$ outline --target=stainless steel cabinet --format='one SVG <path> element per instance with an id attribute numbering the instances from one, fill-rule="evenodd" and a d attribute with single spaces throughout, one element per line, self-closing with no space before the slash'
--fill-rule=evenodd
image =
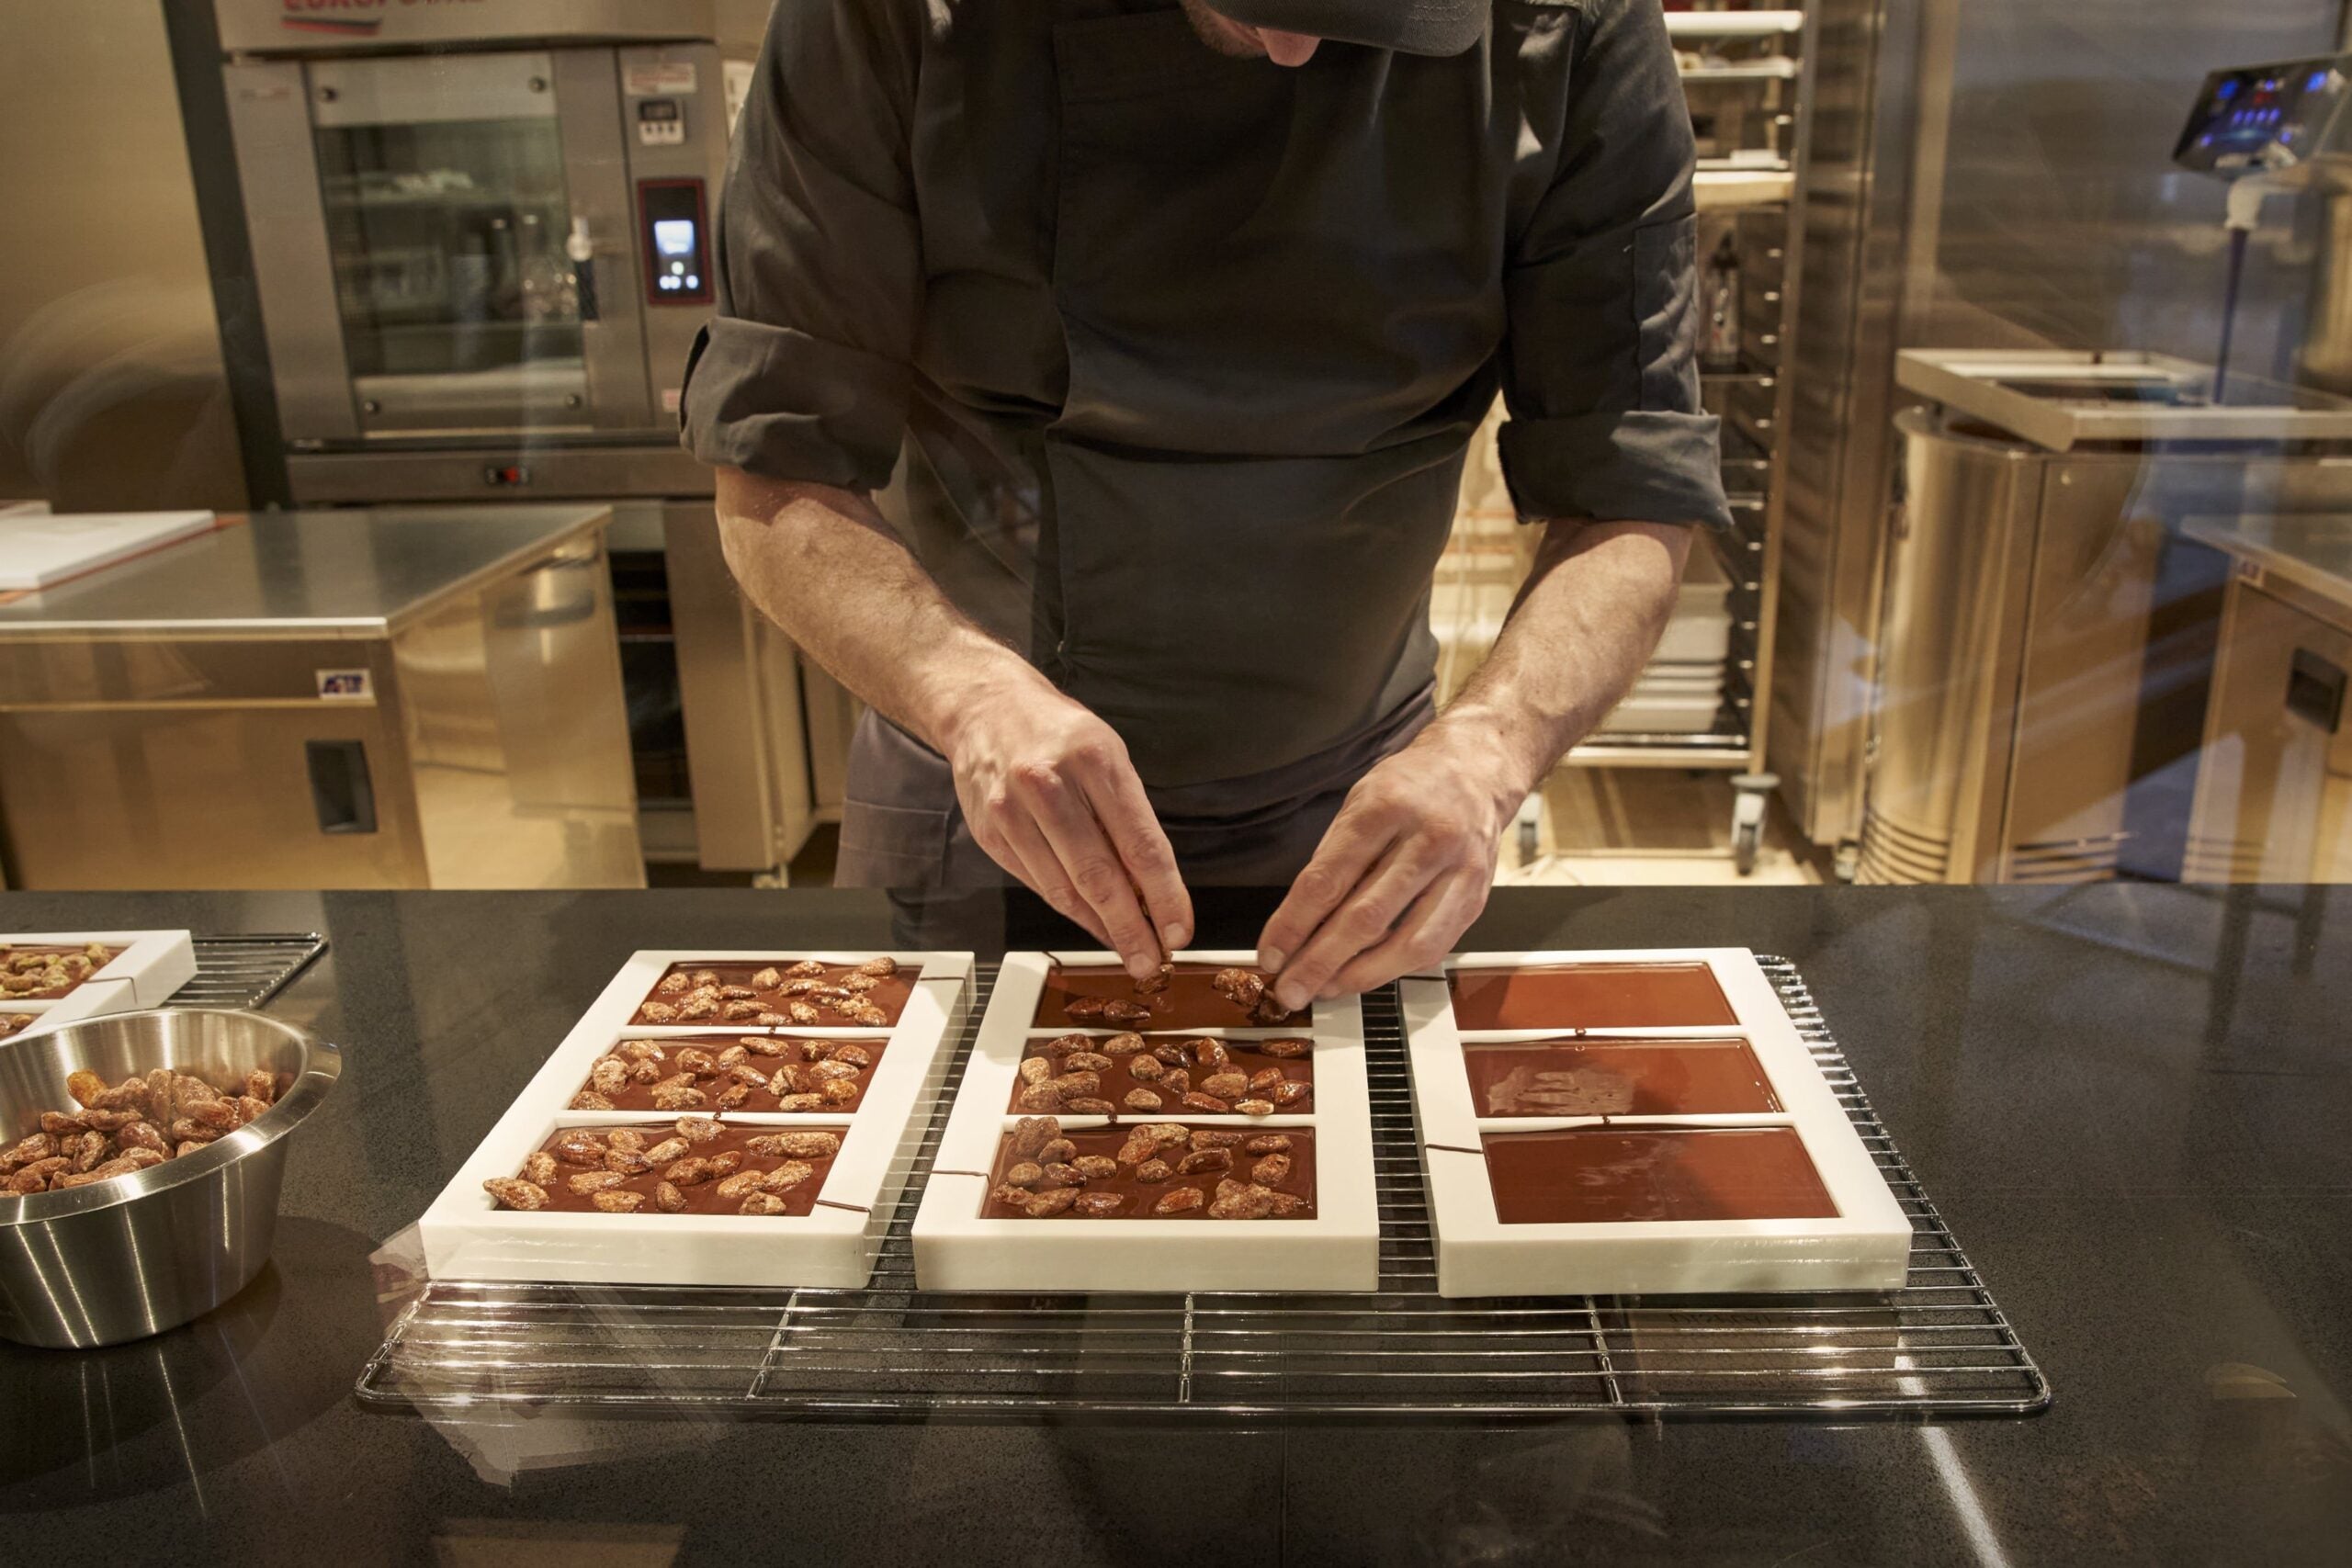
<path id="1" fill-rule="evenodd" d="M 644 881 L 602 532 L 603 507 L 266 514 L 0 608 L 0 801 L 11 882 L 30 888 L 639 886 Z"/>
<path id="2" fill-rule="evenodd" d="M 1883 612 L 1878 690 L 1871 718 L 1869 788 L 1861 834 L 1861 878 L 1883 882 L 2065 881 L 2111 874 L 2123 844 L 2151 608 L 2165 530 L 2162 517 L 2134 504 L 2143 466 L 2130 456 L 2055 457 L 2017 444 L 1953 433 L 1916 410 L 1896 420 L 1906 445 L 1906 499 L 1893 539 Z"/>
<path id="3" fill-rule="evenodd" d="M 2347 679 L 2352 677 L 2352 576 L 2288 570 L 2244 550 L 2246 529 L 2199 529 L 2199 536 L 2242 558 L 2227 596 L 2190 828 L 2186 878 L 2194 882 L 2352 883 L 2352 715 L 2347 715 Z M 2288 523 L 2307 537 L 2323 530 L 2340 566 L 2352 566 L 2352 520 L 2334 517 Z"/>
<path id="4" fill-rule="evenodd" d="M 2243 520 L 2340 510 L 2352 471 L 2340 458 L 2352 438 L 2352 402 L 2248 380 L 2219 406 L 2207 398 L 2211 371 L 2157 355 L 1909 350 L 1897 356 L 1899 384 L 1935 405 L 1898 414 L 1904 480 L 1880 595 L 1859 874 L 1866 881 L 2081 881 L 2125 874 L 2163 878 L 2180 874 L 2225 563 L 2194 535 L 2199 519 Z"/>

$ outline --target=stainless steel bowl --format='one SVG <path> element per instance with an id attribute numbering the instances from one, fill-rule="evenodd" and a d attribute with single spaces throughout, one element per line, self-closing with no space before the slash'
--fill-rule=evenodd
<path id="1" fill-rule="evenodd" d="M 288 1085 L 270 1111 L 202 1150 L 122 1178 L 65 1191 L 0 1198 L 0 1337 L 42 1347 L 88 1348 L 143 1337 L 183 1324 L 237 1294 L 257 1273 L 271 1251 L 288 1134 L 320 1104 L 340 1072 L 339 1050 L 292 1025 L 253 1012 L 192 1009 L 130 1012 L 92 1020 L 0 1045 L 0 1127 L 10 1144 L 37 1130 L 41 1111 L 71 1109 L 67 1075 L 86 1068 L 111 1083 L 164 1066 L 226 1088 L 263 1066 Z"/>

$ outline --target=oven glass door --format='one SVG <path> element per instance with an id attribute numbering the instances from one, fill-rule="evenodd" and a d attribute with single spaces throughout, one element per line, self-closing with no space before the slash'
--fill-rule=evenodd
<path id="1" fill-rule="evenodd" d="M 368 434 L 584 429 L 595 424 L 582 329 L 595 304 L 567 249 L 574 216 L 554 61 L 547 51 L 317 62 L 311 66 L 311 118 L 336 304 L 360 426 Z"/>

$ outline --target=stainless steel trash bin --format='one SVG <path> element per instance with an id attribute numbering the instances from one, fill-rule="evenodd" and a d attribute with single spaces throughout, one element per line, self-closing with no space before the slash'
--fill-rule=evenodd
<path id="1" fill-rule="evenodd" d="M 2352 483 L 2340 457 L 2352 436 L 2352 402 L 2249 382 L 2222 408 L 2201 400 L 2211 374 L 2197 366 L 2147 356 L 1911 351 L 1901 356 L 1900 383 L 1932 404 L 1897 415 L 1905 483 L 1878 616 L 1859 879 L 1867 882 L 2071 882 L 2112 876 L 2135 853 L 2144 874 L 2177 874 L 2190 784 L 2171 790 L 2178 808 L 2156 814 L 2137 807 L 2155 786 L 2193 779 L 2226 562 L 2181 532 L 2187 519 L 2312 506 Z"/>

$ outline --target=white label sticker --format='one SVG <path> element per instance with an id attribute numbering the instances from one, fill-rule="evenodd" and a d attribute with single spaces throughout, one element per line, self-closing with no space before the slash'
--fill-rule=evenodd
<path id="1" fill-rule="evenodd" d="M 339 700 L 373 700 L 371 672 L 365 669 L 319 670 L 315 671 L 318 694 L 322 699 Z"/>
<path id="2" fill-rule="evenodd" d="M 682 404 L 682 389 L 678 388 L 664 388 L 660 395 L 663 412 L 671 413 L 678 412 Z"/>
<path id="3" fill-rule="evenodd" d="M 731 137 L 753 80 L 753 62 L 740 60 L 722 61 L 722 84 L 729 133 Z"/>
<path id="4" fill-rule="evenodd" d="M 661 96 L 695 93 L 698 87 L 697 68 L 693 61 L 642 62 L 625 64 L 622 72 L 625 95 L 634 96 Z"/>

